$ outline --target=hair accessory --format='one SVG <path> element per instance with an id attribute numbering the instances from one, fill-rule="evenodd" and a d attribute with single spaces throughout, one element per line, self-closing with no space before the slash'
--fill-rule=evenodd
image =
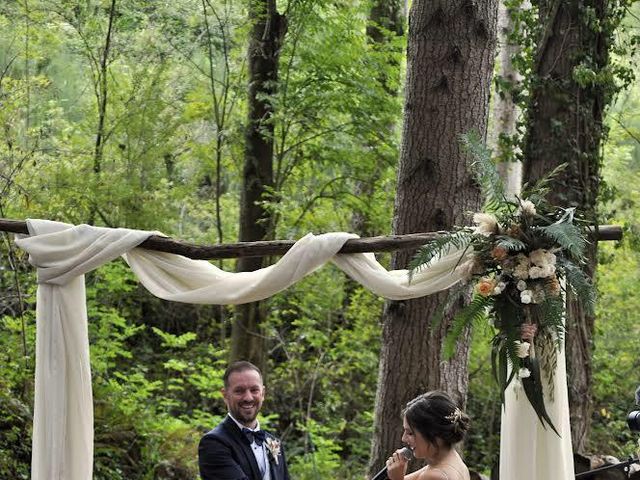
<path id="1" fill-rule="evenodd" d="M 452 423 L 455 424 L 460 422 L 462 418 L 462 412 L 457 406 L 454 411 L 449 415 L 448 415 L 444 418 L 448 420 Z"/>

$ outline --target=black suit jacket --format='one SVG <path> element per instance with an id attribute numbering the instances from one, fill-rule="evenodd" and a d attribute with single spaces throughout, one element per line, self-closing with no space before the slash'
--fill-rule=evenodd
<path id="1" fill-rule="evenodd" d="M 200 473 L 202 480 L 262 480 L 257 462 L 248 440 L 236 423 L 228 415 L 225 420 L 212 430 L 203 436 L 200 442 L 198 452 Z M 269 452 L 267 455 L 270 466 L 271 480 L 289 480 L 284 451 L 281 445 L 277 463 Z M 267 438 L 278 440 L 273 436 L 267 433 Z"/>

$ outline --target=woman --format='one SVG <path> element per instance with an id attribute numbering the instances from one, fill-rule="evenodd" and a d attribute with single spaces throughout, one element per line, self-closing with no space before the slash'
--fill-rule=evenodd
<path id="1" fill-rule="evenodd" d="M 432 391 L 419 396 L 408 403 L 403 413 L 403 420 L 404 432 L 402 438 L 403 443 L 412 449 L 415 457 L 426 461 L 428 465 L 421 469 L 405 476 L 408 461 L 402 453 L 402 449 L 397 450 L 387 461 L 387 474 L 390 480 L 470 480 L 468 469 L 453 446 L 463 439 L 469 425 L 469 417 L 459 409 L 449 396 L 443 392 L 437 391 Z"/>

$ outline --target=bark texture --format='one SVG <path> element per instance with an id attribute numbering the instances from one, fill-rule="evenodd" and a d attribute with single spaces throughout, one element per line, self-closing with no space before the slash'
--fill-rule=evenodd
<path id="1" fill-rule="evenodd" d="M 601 84 L 576 80 L 577 67 L 587 65 L 598 74 L 607 64 L 609 39 L 605 28 L 599 31 L 591 15 L 603 22 L 607 17 L 607 2 L 603 0 L 576 0 L 564 1 L 555 0 L 540 2 L 540 21 L 545 30 L 538 45 L 535 68 L 536 80 L 533 85 L 528 121 L 528 136 L 525 143 L 524 182 L 534 182 L 545 175 L 558 165 L 566 162 L 569 166 L 558 179 L 548 198 L 551 204 L 563 207 L 578 207 L 595 226 L 597 221 L 596 204 L 599 188 L 603 110 L 609 99 L 605 87 Z M 590 420 L 593 407 L 591 358 L 594 317 L 581 310 L 573 295 L 568 295 L 566 347 L 573 448 L 577 452 L 583 452 L 590 427 Z M 593 278 L 597 261 L 597 245 L 594 241 L 589 247 L 586 273 Z"/>
<path id="2" fill-rule="evenodd" d="M 473 130 L 486 135 L 490 86 L 495 48 L 498 1 L 443 0 L 439 1 L 416 0 L 412 4 L 409 19 L 406 91 L 403 133 L 393 225 L 394 234 L 444 230 L 467 223 L 465 212 L 478 210 L 481 203 L 480 192 L 467 172 L 467 159 L 461 150 L 459 136 Z M 443 388 L 460 402 L 464 401 L 467 391 L 467 363 L 469 348 L 468 342 L 462 341 L 453 360 L 445 362 L 441 359 L 442 340 L 455 310 L 461 306 L 458 301 L 435 328 L 432 322 L 440 313 L 446 297 L 446 293 L 413 300 L 387 303 L 383 316 L 383 336 L 375 410 L 374 439 L 369 470 L 372 474 L 382 467 L 386 458 L 401 444 L 401 410 L 408 400 L 430 389 Z M 392 259 L 392 268 L 405 268 L 414 252 L 397 252 Z"/>
<path id="3" fill-rule="evenodd" d="M 273 137 L 274 127 L 272 122 L 273 110 L 271 101 L 277 90 L 280 45 L 286 31 L 286 19 L 277 12 L 275 0 L 251 0 L 249 5 L 249 18 L 252 23 L 248 52 L 249 93 L 248 98 L 248 117 L 245 144 L 245 156 L 243 174 L 243 185 L 240 202 L 240 218 L 239 241 L 258 241 L 273 238 L 273 230 L 269 213 L 262 202 L 268 199 L 268 191 L 273 185 Z M 245 359 L 261 367 L 264 367 L 264 337 L 261 331 L 264 314 L 259 302 L 237 306 L 231 336 L 231 360 Z M 237 271 L 253 271 L 263 267 L 263 258 L 248 257 L 239 259 L 237 265 Z"/>

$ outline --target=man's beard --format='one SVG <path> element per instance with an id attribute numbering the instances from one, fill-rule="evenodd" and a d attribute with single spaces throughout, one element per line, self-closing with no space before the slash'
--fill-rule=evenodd
<path id="1" fill-rule="evenodd" d="M 242 405 L 240 405 L 235 409 L 231 412 L 234 417 L 238 421 L 246 425 L 251 424 L 256 420 L 258 411 L 259 410 L 258 405 L 254 403 L 248 404 L 255 408 L 252 413 L 247 412 L 242 409 Z"/>

